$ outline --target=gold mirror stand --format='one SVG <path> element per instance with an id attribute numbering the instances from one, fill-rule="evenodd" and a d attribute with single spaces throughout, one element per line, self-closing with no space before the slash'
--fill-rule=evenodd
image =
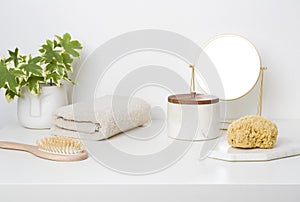
<path id="1" fill-rule="evenodd" d="M 259 80 L 260 78 L 259 89 L 258 105 L 258 110 L 257 115 L 261 116 L 262 114 L 262 110 L 263 94 L 263 85 L 264 75 L 264 71 L 267 70 L 267 67 L 261 67 L 260 69 L 260 73 L 259 78 L 260 76 Z"/>
<path id="2" fill-rule="evenodd" d="M 257 115 L 261 116 L 262 115 L 262 111 L 263 93 L 263 89 L 264 73 L 267 69 L 267 67 L 260 67 L 259 84 L 259 91 L 258 100 Z M 192 70 L 192 72 L 190 84 L 190 88 L 191 96 L 194 97 L 195 97 L 196 92 L 195 89 L 195 80 L 194 65 L 189 65 L 189 66 Z M 231 122 L 228 122 L 224 121 L 220 123 L 229 124 L 231 124 Z M 225 128 L 221 128 L 221 130 L 228 130 Z"/>
<path id="3" fill-rule="evenodd" d="M 257 115 L 261 116 L 262 115 L 262 111 L 263 95 L 263 87 L 264 75 L 264 71 L 268 70 L 267 69 L 267 67 L 261 67 L 260 69 L 259 82 L 259 89 L 258 102 L 257 111 Z M 229 121 L 231 122 L 226 121 L 222 121 L 221 123 L 226 124 L 230 124 L 233 122 Z M 227 130 L 227 128 L 220 128 L 220 130 Z"/>
<path id="4" fill-rule="evenodd" d="M 195 74 L 194 65 L 189 65 L 189 68 L 193 69 L 192 70 L 191 74 L 190 87 L 190 91 L 191 97 L 195 98 L 196 97 L 195 82 Z"/>

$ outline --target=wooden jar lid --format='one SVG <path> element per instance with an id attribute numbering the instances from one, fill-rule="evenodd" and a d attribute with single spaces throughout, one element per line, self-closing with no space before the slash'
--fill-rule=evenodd
<path id="1" fill-rule="evenodd" d="M 168 101 L 169 103 L 180 104 L 189 104 L 194 105 L 211 104 L 217 103 L 219 102 L 219 98 L 215 96 L 211 95 L 203 94 L 195 94 L 194 96 L 191 94 L 176 94 L 168 97 Z"/>

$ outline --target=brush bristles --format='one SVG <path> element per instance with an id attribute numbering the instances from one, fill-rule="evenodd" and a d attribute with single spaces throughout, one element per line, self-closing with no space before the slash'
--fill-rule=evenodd
<path id="1" fill-rule="evenodd" d="M 54 136 L 45 138 L 42 139 L 37 141 L 36 144 L 40 150 L 52 153 L 58 154 L 62 154 L 66 155 L 83 153 L 85 150 L 84 146 L 81 141 L 73 138 L 58 136 Z"/>

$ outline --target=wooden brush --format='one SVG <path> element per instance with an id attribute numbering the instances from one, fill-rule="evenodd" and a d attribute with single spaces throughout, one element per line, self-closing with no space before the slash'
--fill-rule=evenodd
<path id="1" fill-rule="evenodd" d="M 50 136 L 52 137 L 47 137 L 40 140 L 36 141 L 36 146 L 19 143 L 0 141 L 0 148 L 6 149 L 26 151 L 31 153 L 38 157 L 50 160 L 57 161 L 78 161 L 86 159 L 88 155 L 81 141 L 73 138 L 58 136 Z"/>

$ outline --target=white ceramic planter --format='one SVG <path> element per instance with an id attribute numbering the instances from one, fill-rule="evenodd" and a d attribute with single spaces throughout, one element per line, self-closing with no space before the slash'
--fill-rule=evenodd
<path id="1" fill-rule="evenodd" d="M 32 95 L 27 88 L 23 88 L 21 94 L 22 95 L 18 100 L 18 108 L 17 112 L 19 121 L 21 125 L 27 128 L 40 129 L 46 129 L 51 127 L 52 115 L 55 110 L 60 107 L 68 104 L 67 94 L 64 86 L 59 87 L 55 86 L 51 86 L 41 85 L 42 93 L 36 96 Z"/>
<path id="2" fill-rule="evenodd" d="M 168 131 L 168 136 L 176 139 L 185 140 L 208 140 L 216 138 L 220 136 L 220 131 L 219 126 L 220 120 L 219 99 L 216 97 L 208 95 L 197 94 L 196 98 L 192 98 L 190 94 L 180 94 L 168 97 L 167 119 Z"/>

